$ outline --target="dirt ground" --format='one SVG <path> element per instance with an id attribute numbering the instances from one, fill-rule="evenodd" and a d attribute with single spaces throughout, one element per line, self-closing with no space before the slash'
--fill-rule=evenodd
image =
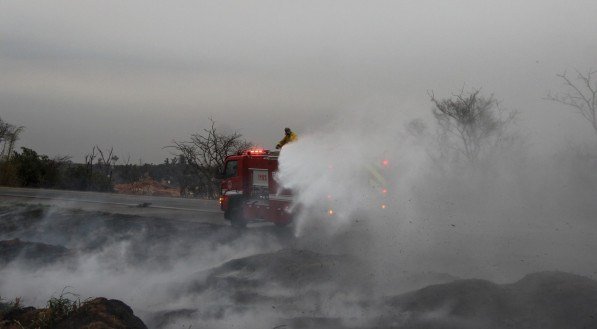
<path id="1" fill-rule="evenodd" d="M 348 230 L 336 233 L 329 241 L 318 235 L 297 237 L 293 228 L 279 228 L 272 225 L 251 225 L 245 230 L 225 225 L 76 209 L 47 205 L 25 204 L 5 201 L 0 204 L 0 295 L 6 302 L 20 296 L 23 304 L 43 308 L 49 299 L 67 291 L 83 299 L 98 297 L 114 298 L 127 304 L 149 328 L 479 328 L 597 328 L 597 282 L 588 277 L 566 272 L 544 271 L 529 274 L 507 283 L 497 283 L 434 270 L 421 271 L 412 266 L 381 266 L 369 257 L 363 257 L 374 243 L 370 236 Z"/>

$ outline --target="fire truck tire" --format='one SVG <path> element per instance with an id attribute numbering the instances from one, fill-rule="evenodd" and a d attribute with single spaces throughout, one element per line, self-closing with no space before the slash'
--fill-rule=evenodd
<path id="1" fill-rule="evenodd" d="M 229 218 L 230 218 L 231 225 L 235 227 L 246 227 L 247 223 L 247 222 L 243 215 L 242 206 L 242 202 L 239 201 L 241 200 L 234 200 L 237 202 L 233 202 L 230 206 Z"/>

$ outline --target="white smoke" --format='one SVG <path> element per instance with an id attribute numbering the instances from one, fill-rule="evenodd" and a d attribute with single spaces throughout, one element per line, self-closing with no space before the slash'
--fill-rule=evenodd
<path id="1" fill-rule="evenodd" d="M 425 149 L 420 142 L 403 130 L 401 116 L 391 111 L 379 111 L 373 115 L 370 111 L 348 113 L 341 119 L 329 124 L 324 130 L 301 136 L 297 142 L 285 146 L 280 155 L 278 178 L 283 187 L 292 189 L 296 197 L 295 204 L 299 213 L 296 232 L 299 237 L 311 221 L 326 220 L 333 231 L 341 230 L 349 223 L 365 214 L 369 217 L 382 217 L 406 211 L 404 207 L 396 207 L 401 199 L 408 191 L 426 163 Z"/>
<path id="2" fill-rule="evenodd" d="M 388 289 L 386 280 L 400 271 L 447 273 L 462 277 L 479 277 L 503 282 L 514 280 L 527 273 L 542 270 L 562 270 L 593 276 L 590 248 L 597 247 L 582 233 L 588 228 L 593 229 L 596 224 L 589 220 L 597 211 L 594 200 L 597 180 L 592 170 L 573 171 L 570 163 L 589 163 L 566 152 L 569 163 L 556 162 L 552 154 L 562 153 L 555 145 L 546 155 L 538 153 L 533 143 L 525 143 L 523 138 L 476 164 L 444 162 L 439 165 L 433 154 L 437 149 L 434 120 L 429 116 L 424 126 L 426 133 L 412 134 L 407 125 L 413 119 L 395 111 L 367 110 L 349 111 L 322 130 L 299 135 L 299 140 L 284 147 L 280 155 L 278 179 L 284 187 L 292 189 L 296 195 L 295 210 L 299 212 L 294 233 L 312 246 L 337 252 L 357 253 L 370 263 L 382 289 Z M 383 173 L 389 193 L 384 199 L 370 183 L 369 167 L 378 165 L 383 159 L 390 163 Z M 523 123 L 518 128 L 524 135 L 527 130 Z M 327 209 L 334 209 L 333 216 L 326 216 Z M 339 240 L 353 242 L 337 244 Z M 387 207 L 381 210 L 382 201 Z"/>

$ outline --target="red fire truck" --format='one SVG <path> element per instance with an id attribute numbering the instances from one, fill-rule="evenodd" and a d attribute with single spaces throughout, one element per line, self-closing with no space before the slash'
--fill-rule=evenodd
<path id="1" fill-rule="evenodd" d="M 244 227 L 248 221 L 268 221 L 280 226 L 284 226 L 290 223 L 297 210 L 296 206 L 292 204 L 292 191 L 280 188 L 275 178 L 278 168 L 278 158 L 279 152 L 260 149 L 250 149 L 226 158 L 224 171 L 222 172 L 220 207 L 224 212 L 224 216 L 234 226 Z M 386 209 L 387 205 L 385 198 L 387 194 L 386 182 L 383 173 L 388 168 L 388 160 L 383 160 L 375 165 L 369 165 L 358 171 L 367 179 L 369 188 L 373 191 L 372 195 L 377 195 L 371 204 L 382 209 Z M 325 210 L 328 216 L 334 216 L 334 208 L 330 205 Z M 332 195 L 328 195 L 328 199 L 332 199 Z"/>
<path id="2" fill-rule="evenodd" d="M 290 209 L 292 198 L 290 191 L 279 188 L 274 177 L 278 168 L 278 152 L 272 152 L 261 149 L 249 149 L 227 157 L 222 175 L 220 204 L 220 208 L 224 211 L 224 217 L 235 226 L 245 226 L 249 220 L 260 220 L 272 222 L 279 226 L 285 226 L 291 222 L 293 215 Z"/>

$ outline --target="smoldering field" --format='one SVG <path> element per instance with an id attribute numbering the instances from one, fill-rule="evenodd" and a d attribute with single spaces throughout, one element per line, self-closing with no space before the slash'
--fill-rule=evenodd
<path id="1" fill-rule="evenodd" d="M 0 262 L 0 293 L 3 298 L 23 297 L 24 303 L 39 307 L 66 288 L 84 298 L 98 296 L 120 299 L 131 306 L 150 328 L 198 327 L 203 328 L 368 328 L 375 327 L 416 328 L 584 328 L 597 325 L 597 259 L 593 256 L 597 246 L 597 183 L 595 148 L 575 145 L 555 146 L 545 153 L 535 151 L 532 141 L 520 139 L 488 155 L 479 163 L 437 162 L 433 127 L 415 129 L 393 114 L 370 113 L 348 116 L 331 124 L 325 132 L 309 132 L 285 148 L 280 159 L 279 181 L 297 192 L 301 213 L 292 227 L 282 229 L 266 225 L 250 226 L 245 230 L 202 223 L 73 210 L 66 205 L 43 206 L 3 203 L 0 212 L 0 238 L 3 242 Z M 372 171 L 381 174 L 388 194 L 380 194 L 378 180 L 371 178 Z M 333 207 L 333 217 L 325 214 Z M 387 166 L 377 166 L 386 159 Z"/>

